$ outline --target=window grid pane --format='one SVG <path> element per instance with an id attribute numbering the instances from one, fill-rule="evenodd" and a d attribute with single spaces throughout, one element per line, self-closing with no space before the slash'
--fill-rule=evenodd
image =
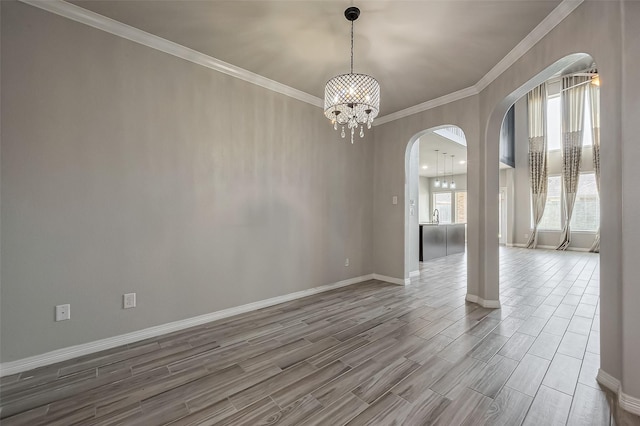
<path id="1" fill-rule="evenodd" d="M 562 211 L 561 202 L 561 176 L 548 176 L 548 188 L 547 199 L 544 212 L 543 217 L 539 225 L 539 230 L 561 230 Z"/>
<path id="2" fill-rule="evenodd" d="M 452 197 L 451 192 L 443 192 L 439 193 L 434 193 L 434 203 L 435 209 L 438 209 L 439 213 L 439 223 L 451 223 Z"/>
<path id="3" fill-rule="evenodd" d="M 560 150 L 561 148 L 561 120 L 562 116 L 560 96 L 548 97 L 547 104 L 547 151 Z"/>
<path id="4" fill-rule="evenodd" d="M 574 208 L 570 225 L 572 231 L 597 231 L 600 221 L 600 213 L 599 198 L 594 173 L 585 173 L 580 175 Z"/>

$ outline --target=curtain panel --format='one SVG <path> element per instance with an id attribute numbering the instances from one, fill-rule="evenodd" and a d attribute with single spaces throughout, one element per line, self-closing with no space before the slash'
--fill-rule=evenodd
<path id="1" fill-rule="evenodd" d="M 600 193 L 600 87 L 589 83 L 589 89 L 590 106 L 589 104 L 592 127 L 593 153 L 593 162 L 595 173 L 595 177 L 598 194 Z M 599 252 L 600 246 L 600 224 L 598 227 L 594 241 L 594 242 L 590 249 L 590 252 Z"/>
<path id="2" fill-rule="evenodd" d="M 546 127 L 547 93 L 546 82 L 529 92 L 527 97 L 528 113 L 529 151 L 529 176 L 532 200 L 533 228 L 526 246 L 528 248 L 535 248 L 537 244 L 538 230 L 539 223 L 542 219 L 545 207 L 547 196 L 547 144 Z"/>
<path id="3" fill-rule="evenodd" d="M 564 224 L 559 245 L 556 250 L 565 250 L 569 247 L 571 240 L 570 224 L 573 212 L 579 180 L 582 155 L 585 96 L 591 78 L 582 76 L 567 76 L 562 78 L 561 104 L 562 108 L 562 193 L 565 210 Z"/>

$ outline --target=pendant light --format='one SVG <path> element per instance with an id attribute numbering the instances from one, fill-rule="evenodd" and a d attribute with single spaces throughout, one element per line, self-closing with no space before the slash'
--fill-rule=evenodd
<path id="1" fill-rule="evenodd" d="M 442 188 L 447 189 L 449 188 L 449 185 L 446 179 L 446 153 L 443 153 L 444 160 L 443 163 L 444 167 L 443 172 L 443 177 Z"/>
<path id="2" fill-rule="evenodd" d="M 441 183 L 439 179 L 439 162 L 438 164 L 439 158 L 439 150 L 435 149 L 436 155 L 436 179 L 434 182 L 434 187 L 436 188 L 440 188 L 441 184 Z"/>
<path id="3" fill-rule="evenodd" d="M 454 156 L 455 157 L 454 155 L 451 155 L 451 165 L 452 163 L 451 170 L 451 179 L 450 188 L 452 189 L 456 189 L 456 184 L 453 178 Z"/>
<path id="4" fill-rule="evenodd" d="M 351 142 L 353 145 L 355 131 L 359 128 L 359 136 L 364 138 L 364 126 L 370 129 L 374 119 L 378 115 L 380 100 L 380 86 L 376 79 L 366 74 L 354 73 L 353 69 L 354 22 L 360 16 L 360 10 L 356 7 L 348 7 L 344 13 L 346 19 L 351 22 L 351 65 L 349 73 L 336 76 L 329 80 L 325 87 L 324 114 L 331 122 L 335 131 L 341 126 L 341 137 L 345 139 L 345 125 L 350 130 Z"/>

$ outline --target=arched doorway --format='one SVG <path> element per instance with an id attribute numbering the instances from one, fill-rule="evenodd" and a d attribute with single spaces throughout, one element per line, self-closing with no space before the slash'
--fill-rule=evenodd
<path id="1" fill-rule="evenodd" d="M 463 262 L 466 270 L 466 242 L 467 178 L 466 171 L 467 147 L 465 133 L 460 127 L 452 125 L 442 125 L 420 131 L 411 138 L 406 147 L 405 154 L 405 248 L 405 271 L 408 271 L 409 281 L 419 278 L 421 265 L 430 260 L 443 258 L 449 255 L 459 255 L 456 262 Z"/>

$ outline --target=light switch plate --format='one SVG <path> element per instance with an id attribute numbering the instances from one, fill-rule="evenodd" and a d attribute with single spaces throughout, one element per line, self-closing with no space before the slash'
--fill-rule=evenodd
<path id="1" fill-rule="evenodd" d="M 397 205 L 398 201 L 398 197 L 397 196 L 393 196 L 392 199 L 392 203 L 393 205 Z"/>

